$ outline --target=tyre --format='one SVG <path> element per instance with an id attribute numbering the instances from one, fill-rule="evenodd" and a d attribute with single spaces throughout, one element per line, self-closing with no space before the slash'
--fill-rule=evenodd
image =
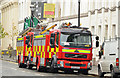
<path id="1" fill-rule="evenodd" d="M 53 67 L 56 65 L 55 64 L 55 61 L 53 59 L 50 66 L 49 72 L 58 72 L 58 69 Z"/>
<path id="2" fill-rule="evenodd" d="M 28 69 L 32 69 L 33 65 L 29 64 L 28 67 Z"/>
<path id="3" fill-rule="evenodd" d="M 37 66 L 37 71 L 41 72 L 40 71 L 40 66 Z"/>
<path id="4" fill-rule="evenodd" d="M 37 62 L 37 66 L 36 64 L 37 71 L 41 72 L 40 71 L 40 67 L 38 63 L 38 59 Z"/>
<path id="5" fill-rule="evenodd" d="M 19 68 L 23 68 L 23 63 L 18 63 Z"/>
<path id="6" fill-rule="evenodd" d="M 25 64 L 23 64 L 23 68 L 26 68 L 28 66 Z"/>
<path id="7" fill-rule="evenodd" d="M 118 76 L 119 75 L 115 74 L 113 67 L 111 70 L 111 78 L 118 78 Z"/>
<path id="8" fill-rule="evenodd" d="M 19 68 L 22 68 L 23 67 L 23 63 L 20 62 L 20 56 L 18 56 L 18 64 Z"/>
<path id="9" fill-rule="evenodd" d="M 99 77 L 104 77 L 104 72 L 102 72 L 101 67 L 98 67 L 98 73 Z"/>

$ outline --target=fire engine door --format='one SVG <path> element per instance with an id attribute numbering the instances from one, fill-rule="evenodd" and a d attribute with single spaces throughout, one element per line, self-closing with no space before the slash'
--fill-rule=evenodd
<path id="1" fill-rule="evenodd" d="M 54 56 L 55 54 L 55 44 L 56 38 L 55 40 L 56 36 L 55 38 L 56 34 L 55 33 L 51 33 L 50 38 L 50 49 L 49 58 L 51 58 L 53 54 Z"/>
<path id="2" fill-rule="evenodd" d="M 51 33 L 50 41 L 50 45 L 51 51 L 50 52 L 54 55 L 56 55 L 57 54 L 59 45 L 58 46 L 59 42 L 59 32 L 55 32 L 57 33 Z"/>
<path id="3" fill-rule="evenodd" d="M 26 46 L 28 54 L 27 52 L 27 54 L 30 61 L 31 59 L 31 57 L 33 53 L 32 51 L 33 43 L 33 35 L 29 35 L 31 36 L 26 36 L 26 40 L 27 48 Z"/>

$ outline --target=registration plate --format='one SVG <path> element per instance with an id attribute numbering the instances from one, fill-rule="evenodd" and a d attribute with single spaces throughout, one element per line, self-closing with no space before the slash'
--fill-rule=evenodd
<path id="1" fill-rule="evenodd" d="M 80 69 L 80 67 L 71 66 L 72 69 Z"/>

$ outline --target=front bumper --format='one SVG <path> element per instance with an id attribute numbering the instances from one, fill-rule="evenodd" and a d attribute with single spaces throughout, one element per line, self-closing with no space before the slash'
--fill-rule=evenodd
<path id="1" fill-rule="evenodd" d="M 91 62 L 87 61 L 77 62 L 62 60 L 59 60 L 57 63 L 59 69 L 71 69 L 76 70 L 85 69 L 89 70 L 93 67 L 92 66 Z"/>

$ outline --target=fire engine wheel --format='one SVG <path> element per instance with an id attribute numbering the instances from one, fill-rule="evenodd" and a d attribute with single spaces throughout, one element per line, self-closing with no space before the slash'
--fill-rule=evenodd
<path id="1" fill-rule="evenodd" d="M 37 71 L 41 72 L 40 71 L 40 66 L 37 66 Z"/>
<path id="2" fill-rule="evenodd" d="M 28 67 L 28 69 L 32 69 L 33 65 L 29 64 Z"/>
<path id="3" fill-rule="evenodd" d="M 23 67 L 23 63 L 18 63 L 19 68 L 22 68 Z"/>
<path id="4" fill-rule="evenodd" d="M 38 56 L 36 62 L 36 67 L 37 71 L 40 71 L 39 61 L 38 60 Z"/>
<path id="5" fill-rule="evenodd" d="M 58 72 L 58 69 L 53 67 L 56 65 L 55 64 L 55 61 L 53 59 L 50 66 L 49 72 Z"/>
<path id="6" fill-rule="evenodd" d="M 28 60 L 26 66 L 28 69 L 32 69 L 33 65 L 29 63 L 29 62 Z"/>
<path id="7" fill-rule="evenodd" d="M 23 67 L 23 63 L 20 62 L 20 56 L 18 56 L 18 64 L 19 68 L 22 68 Z"/>
<path id="8" fill-rule="evenodd" d="M 23 64 L 23 68 L 26 68 L 28 66 L 25 64 Z"/>

